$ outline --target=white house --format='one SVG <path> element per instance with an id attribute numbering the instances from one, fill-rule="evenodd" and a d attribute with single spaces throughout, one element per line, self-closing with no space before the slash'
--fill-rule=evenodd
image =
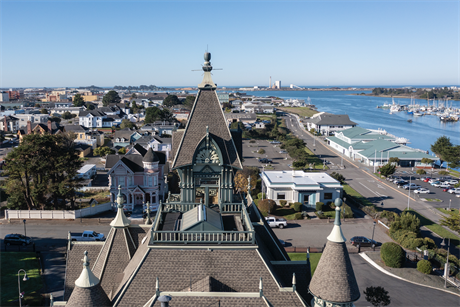
<path id="1" fill-rule="evenodd" d="M 336 180 L 326 173 L 308 173 L 301 171 L 289 170 L 291 171 L 266 171 L 261 173 L 262 183 L 262 190 L 266 193 L 266 197 L 275 201 L 279 204 L 279 200 L 285 200 L 290 203 L 296 202 L 300 202 L 306 207 L 315 208 L 316 202 L 322 202 L 325 204 L 332 201 L 336 198 L 341 198 L 343 189 L 339 181 Z"/>
<path id="2" fill-rule="evenodd" d="M 85 179 L 89 179 L 93 177 L 97 173 L 96 164 L 84 164 L 78 171 L 78 178 Z"/>
<path id="3" fill-rule="evenodd" d="M 307 130 L 315 129 L 315 131 L 323 135 L 329 136 L 334 134 L 338 131 L 340 131 L 355 127 L 357 126 L 357 123 L 351 121 L 348 115 L 344 114 L 339 115 L 322 112 L 320 112 L 305 120 Z"/>

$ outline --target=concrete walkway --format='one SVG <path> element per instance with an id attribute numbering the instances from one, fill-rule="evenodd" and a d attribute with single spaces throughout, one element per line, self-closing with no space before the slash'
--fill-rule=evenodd
<path id="1" fill-rule="evenodd" d="M 52 294 L 56 302 L 63 300 L 64 289 L 66 261 L 64 253 L 52 252 L 41 252 L 43 267 L 44 269 L 43 276 L 46 287 L 45 292 L 48 294 Z"/>

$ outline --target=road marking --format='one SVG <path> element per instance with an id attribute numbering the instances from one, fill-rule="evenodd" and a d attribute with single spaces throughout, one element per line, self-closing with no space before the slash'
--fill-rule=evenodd
<path id="1" fill-rule="evenodd" d="M 365 188 L 376 195 L 376 196 L 380 197 L 385 196 L 383 195 L 378 192 L 371 189 L 363 184 L 364 183 L 359 182 L 359 184 L 360 184 Z"/>

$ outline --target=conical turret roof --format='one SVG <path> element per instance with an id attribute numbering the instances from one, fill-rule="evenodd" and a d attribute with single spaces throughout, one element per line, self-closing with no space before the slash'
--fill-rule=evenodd
<path id="1" fill-rule="evenodd" d="M 158 156 L 155 153 L 152 149 L 151 146 L 147 151 L 143 158 L 143 162 L 151 163 L 152 162 L 158 162 L 159 160 Z"/>
<path id="2" fill-rule="evenodd" d="M 121 194 L 121 186 L 118 187 L 119 192 L 117 198 L 117 204 L 118 202 L 117 209 L 117 214 L 115 218 L 110 224 L 113 227 L 126 227 L 130 225 L 131 223 L 129 219 L 125 216 L 123 209 L 123 201 L 124 203 L 123 197 Z"/>
<path id="3" fill-rule="evenodd" d="M 339 198 L 335 200 L 336 209 L 336 216 L 333 229 L 328 237 L 327 243 L 309 286 L 310 293 L 316 298 L 332 303 L 340 303 L 353 302 L 359 299 L 360 293 L 349 256 L 344 237 L 341 229 L 340 216 L 340 210 L 342 202 Z"/>
<path id="4" fill-rule="evenodd" d="M 112 306 L 111 302 L 105 292 L 101 287 L 99 279 L 94 275 L 89 267 L 89 262 L 88 253 L 89 252 L 85 251 L 83 261 L 83 268 L 82 272 L 80 276 L 75 282 L 75 287 L 69 299 L 66 304 L 66 306 L 70 307 L 76 306 L 80 307 L 81 306 Z"/>

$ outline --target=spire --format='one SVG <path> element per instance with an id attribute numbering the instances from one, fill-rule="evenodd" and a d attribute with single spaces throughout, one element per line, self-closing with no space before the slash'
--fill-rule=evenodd
<path id="1" fill-rule="evenodd" d="M 83 263 L 83 269 L 79 277 L 75 282 L 75 286 L 82 288 L 87 288 L 95 286 L 99 284 L 99 280 L 92 272 L 89 267 L 89 262 L 88 253 L 86 250 L 84 253 L 84 258 L 82 259 Z"/>
<path id="2" fill-rule="evenodd" d="M 341 243 L 346 242 L 346 239 L 343 234 L 341 228 L 340 214 L 341 212 L 342 201 L 340 198 L 336 198 L 335 203 L 336 208 L 335 209 L 335 217 L 334 226 L 330 234 L 327 238 L 328 240 L 332 242 Z"/>
<path id="3" fill-rule="evenodd" d="M 211 76 L 212 67 L 210 62 L 211 58 L 211 53 L 207 52 L 205 52 L 204 57 L 205 62 L 202 68 L 204 72 L 203 80 L 202 81 L 198 86 L 198 88 L 202 89 L 207 88 L 214 89 L 217 87 L 214 83 Z"/>
<path id="4" fill-rule="evenodd" d="M 117 204 L 118 202 L 117 209 L 117 214 L 115 218 L 110 224 L 113 227 L 124 227 L 129 226 L 131 222 L 130 221 L 125 215 L 123 210 L 124 206 L 123 207 L 124 200 L 121 191 L 121 186 L 118 187 L 119 192 L 117 198 Z"/>

